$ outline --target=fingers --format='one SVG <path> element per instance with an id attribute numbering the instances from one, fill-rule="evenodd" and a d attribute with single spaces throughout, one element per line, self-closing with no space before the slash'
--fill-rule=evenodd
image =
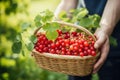
<path id="1" fill-rule="evenodd" d="M 101 44 L 105 44 L 104 43 L 106 39 L 106 38 L 105 34 L 101 32 L 101 33 L 96 34 L 97 39 L 98 39 L 95 43 L 94 47 L 97 49 L 101 47 L 103 45 Z"/>
<path id="2" fill-rule="evenodd" d="M 100 58 L 94 66 L 93 71 L 93 73 L 96 73 L 101 67 L 105 61 L 107 57 L 109 50 L 109 39 L 107 39 L 105 43 L 102 47 L 101 51 L 101 55 Z"/>

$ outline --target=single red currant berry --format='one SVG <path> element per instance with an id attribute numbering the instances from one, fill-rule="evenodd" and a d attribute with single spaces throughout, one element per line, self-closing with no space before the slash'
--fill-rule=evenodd
<path id="1" fill-rule="evenodd" d="M 76 56 L 78 56 L 78 53 L 76 52 L 72 53 Z"/>
<path id="2" fill-rule="evenodd" d="M 59 54 L 61 52 L 58 50 L 56 50 L 56 54 Z"/>
<path id="3" fill-rule="evenodd" d="M 80 47 L 78 51 L 81 52 L 82 52 L 82 49 Z"/>
<path id="4" fill-rule="evenodd" d="M 45 46 L 43 49 L 44 52 L 47 52 L 48 50 L 47 46 L 46 48 Z"/>
<path id="5" fill-rule="evenodd" d="M 84 45 L 80 44 L 80 48 L 83 48 L 83 46 Z"/>
<path id="6" fill-rule="evenodd" d="M 66 33 L 64 37 L 66 39 L 70 38 L 70 34 L 68 33 Z"/>
<path id="7" fill-rule="evenodd" d="M 61 30 L 57 30 L 57 31 L 59 35 L 59 37 L 62 33 L 62 31 Z"/>
<path id="8" fill-rule="evenodd" d="M 94 45 L 94 43 L 96 42 L 92 41 L 92 45 Z"/>
<path id="9" fill-rule="evenodd" d="M 66 52 L 67 55 L 71 55 L 71 52 L 69 51 Z"/>
<path id="10" fill-rule="evenodd" d="M 79 42 L 77 43 L 82 44 L 82 41 L 80 40 L 77 41 Z"/>
<path id="11" fill-rule="evenodd" d="M 92 51 L 91 54 L 92 56 L 96 56 L 96 52 L 94 51 Z"/>
<path id="12" fill-rule="evenodd" d="M 72 48 L 76 51 L 79 49 L 77 48 L 79 47 L 75 46 Z"/>
<path id="13" fill-rule="evenodd" d="M 70 44 L 72 44 L 76 42 L 74 41 L 76 40 L 72 39 L 70 40 Z"/>
<path id="14" fill-rule="evenodd" d="M 88 47 L 89 45 L 87 41 L 86 41 L 82 44 L 84 44 L 84 46 Z"/>
<path id="15" fill-rule="evenodd" d="M 89 49 L 87 51 L 89 54 L 90 55 L 92 51 Z"/>
<path id="16" fill-rule="evenodd" d="M 50 52 L 51 53 L 55 54 L 55 50 L 53 49 L 51 49 Z"/>
<path id="17" fill-rule="evenodd" d="M 60 44 L 59 42 L 56 42 L 56 45 L 57 47 L 61 45 Z"/>
<path id="18" fill-rule="evenodd" d="M 42 49 L 43 49 L 43 45 L 39 45 L 39 48 Z"/>
<path id="19" fill-rule="evenodd" d="M 64 55 L 65 55 L 65 51 L 61 51 L 61 54 Z"/>
<path id="20" fill-rule="evenodd" d="M 71 33 L 73 36 L 77 36 L 77 32 L 73 32 Z"/>
<path id="21" fill-rule="evenodd" d="M 42 49 L 37 50 L 41 53 L 43 52 Z"/>
<path id="22" fill-rule="evenodd" d="M 94 50 L 94 47 L 91 46 L 90 49 L 93 50 Z"/>
<path id="23" fill-rule="evenodd" d="M 62 47 L 61 50 L 64 51 L 65 51 L 65 48 Z"/>
<path id="24" fill-rule="evenodd" d="M 35 49 L 37 51 L 39 51 L 39 47 L 36 46 Z"/>
<path id="25" fill-rule="evenodd" d="M 86 51 L 84 51 L 84 56 L 88 56 L 88 52 Z"/>
<path id="26" fill-rule="evenodd" d="M 68 49 L 73 50 L 73 45 L 70 45 L 70 48 Z"/>
<path id="27" fill-rule="evenodd" d="M 78 47 L 80 45 L 76 42 L 74 45 Z"/>
<path id="28" fill-rule="evenodd" d="M 62 37 L 60 36 L 55 40 L 59 40 L 57 41 L 62 40 Z"/>
<path id="29" fill-rule="evenodd" d="M 66 46 L 65 45 L 64 41 L 63 43 L 61 43 L 62 46 Z"/>
<path id="30" fill-rule="evenodd" d="M 80 52 L 80 56 L 83 57 L 84 55 L 84 53 L 82 52 Z"/>
<path id="31" fill-rule="evenodd" d="M 53 44 L 52 42 L 51 47 L 52 48 L 54 49 L 56 47 L 54 42 Z"/>
<path id="32" fill-rule="evenodd" d="M 84 47 L 84 50 L 88 50 L 89 48 L 88 47 Z"/>

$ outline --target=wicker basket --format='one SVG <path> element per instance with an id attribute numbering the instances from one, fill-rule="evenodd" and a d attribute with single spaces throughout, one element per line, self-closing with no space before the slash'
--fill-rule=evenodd
<path id="1" fill-rule="evenodd" d="M 94 56 L 86 56 L 82 57 L 78 56 L 62 55 L 53 54 L 47 53 L 42 53 L 42 54 L 38 52 L 35 49 L 34 51 L 33 49 L 32 54 L 34 57 L 36 61 L 36 62 L 39 66 L 40 67 L 44 69 L 46 69 L 52 71 L 58 72 L 70 75 L 79 76 L 85 76 L 91 74 L 93 67 L 94 63 L 95 63 L 99 56 L 99 53 L 97 53 L 97 55 L 93 57 Z M 86 29 L 80 26 L 74 24 L 63 22 L 57 21 L 57 23 L 59 23 L 62 27 L 65 26 L 69 26 L 77 28 L 81 30 L 82 31 L 86 32 L 87 34 L 92 36 L 95 41 L 95 38 L 92 33 L 91 33 Z M 35 32 L 35 34 L 36 34 L 39 29 L 38 28 Z"/>

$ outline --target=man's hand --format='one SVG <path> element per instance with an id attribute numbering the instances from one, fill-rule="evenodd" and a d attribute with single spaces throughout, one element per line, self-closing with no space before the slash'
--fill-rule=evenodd
<path id="1" fill-rule="evenodd" d="M 107 0 L 107 1 L 102 17 L 100 23 L 101 28 L 95 32 L 95 34 L 97 38 L 97 40 L 94 46 L 97 50 L 99 47 L 100 51 L 100 55 L 101 53 L 100 57 L 94 66 L 93 73 L 96 73 L 101 67 L 104 63 L 108 55 L 109 49 L 109 44 L 110 46 L 109 41 L 109 37 L 112 33 L 114 29 L 115 26 L 120 19 L 120 10 L 119 3 L 120 5 L 120 0 Z"/>
<path id="2" fill-rule="evenodd" d="M 109 44 L 110 46 L 109 42 L 109 38 L 107 34 L 105 33 L 107 32 L 102 31 L 104 30 L 98 29 L 95 33 L 96 38 L 97 36 L 97 41 L 96 41 L 94 46 L 95 48 L 100 50 L 100 58 L 98 60 L 95 64 L 93 69 L 93 73 L 96 73 L 101 67 L 104 63 L 108 55 L 109 49 Z"/>

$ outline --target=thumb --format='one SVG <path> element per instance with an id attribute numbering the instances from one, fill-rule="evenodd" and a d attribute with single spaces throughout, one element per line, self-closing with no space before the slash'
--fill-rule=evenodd
<path id="1" fill-rule="evenodd" d="M 98 40 L 95 42 L 94 47 L 97 49 L 101 47 L 105 42 L 106 38 L 104 34 L 103 33 L 101 34 L 96 35 L 96 36 Z"/>

